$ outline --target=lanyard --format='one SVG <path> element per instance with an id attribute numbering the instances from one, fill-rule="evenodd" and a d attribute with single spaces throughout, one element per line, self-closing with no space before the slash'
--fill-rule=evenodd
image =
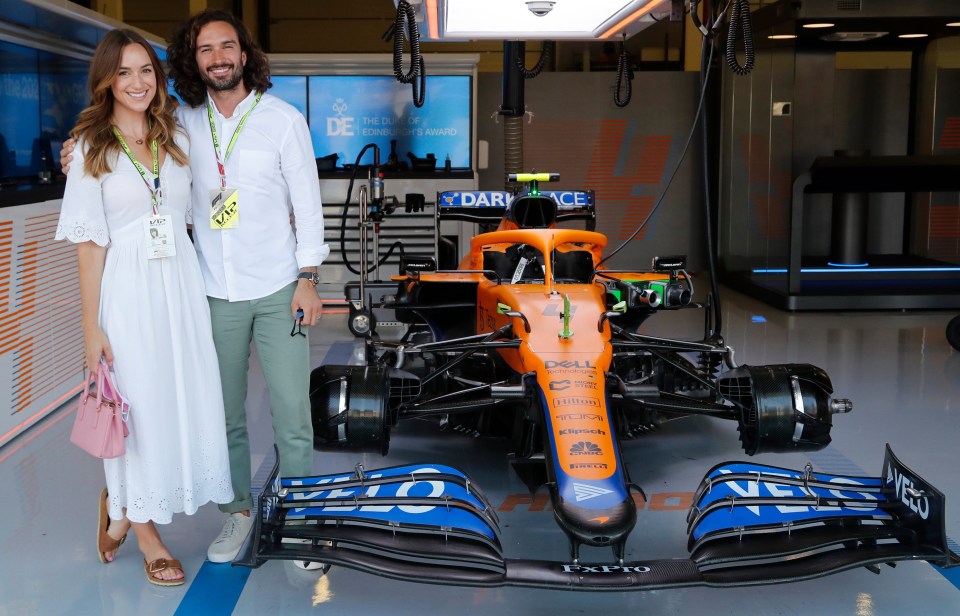
<path id="1" fill-rule="evenodd" d="M 258 92 L 256 97 L 251 107 L 242 117 L 229 142 L 225 153 L 221 157 L 220 144 L 216 131 L 213 110 L 208 97 L 207 102 L 208 116 L 218 168 L 221 180 L 221 190 L 226 189 L 225 168 L 225 164 L 233 149 L 240 133 L 247 119 L 259 102 L 262 96 L 263 92 Z"/>
<path id="2" fill-rule="evenodd" d="M 160 192 L 159 160 L 158 155 L 158 144 L 157 140 L 152 140 L 151 147 L 154 180 L 151 187 L 151 182 L 147 179 L 145 171 L 140 163 L 133 154 L 123 138 L 119 130 L 114 126 L 113 131 L 123 150 L 131 161 L 143 179 L 151 195 L 151 203 L 154 217 L 158 217 L 158 196 Z"/>

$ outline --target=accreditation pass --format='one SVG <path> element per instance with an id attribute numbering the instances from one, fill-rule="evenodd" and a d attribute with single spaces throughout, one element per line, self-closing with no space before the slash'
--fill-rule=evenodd
<path id="1" fill-rule="evenodd" d="M 221 190 L 217 189 L 211 191 L 210 228 L 215 230 L 224 229 L 231 229 L 239 226 L 239 208 L 238 189 L 228 187 Z"/>
<path id="2" fill-rule="evenodd" d="M 151 215 L 145 218 L 143 224 L 144 233 L 146 237 L 147 255 L 148 259 L 158 259 L 176 255 L 176 251 L 172 219 L 170 215 L 161 215 L 155 216 Z"/>

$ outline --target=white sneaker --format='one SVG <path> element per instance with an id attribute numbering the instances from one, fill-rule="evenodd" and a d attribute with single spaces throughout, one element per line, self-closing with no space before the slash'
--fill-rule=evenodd
<path id="1" fill-rule="evenodd" d="M 241 548 L 254 522 L 252 515 L 248 516 L 241 513 L 233 513 L 227 520 L 220 533 L 207 550 L 207 559 L 212 563 L 224 563 L 233 561 Z"/>

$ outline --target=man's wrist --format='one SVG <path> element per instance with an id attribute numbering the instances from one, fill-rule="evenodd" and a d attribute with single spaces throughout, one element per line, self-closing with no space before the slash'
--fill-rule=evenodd
<path id="1" fill-rule="evenodd" d="M 320 283 L 319 275 L 315 268 L 309 268 L 305 271 L 301 271 L 296 278 L 298 283 L 303 280 L 307 281 L 315 286 Z"/>

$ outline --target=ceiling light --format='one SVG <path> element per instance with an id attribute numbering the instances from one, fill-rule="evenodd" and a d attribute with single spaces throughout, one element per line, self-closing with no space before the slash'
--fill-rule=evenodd
<path id="1" fill-rule="evenodd" d="M 803 24 L 802 27 L 811 29 L 824 28 L 828 28 L 836 26 L 834 23 L 811 23 L 809 24 Z"/>
<path id="2" fill-rule="evenodd" d="M 947 23 L 946 26 L 951 27 L 960 27 L 960 22 L 950 22 L 952 23 Z"/>
<path id="3" fill-rule="evenodd" d="M 669 0 L 542 0 L 417 0 L 418 10 L 418 21 L 423 20 L 425 24 L 420 33 L 424 40 L 451 41 L 482 40 L 593 40 L 632 35 L 656 23 L 660 13 L 667 14 L 672 8 Z"/>
<path id="4" fill-rule="evenodd" d="M 912 33 L 908 34 L 904 34 L 898 35 L 898 38 L 908 39 L 917 38 L 923 38 L 928 36 L 928 34 L 922 33 Z"/>
<path id="5" fill-rule="evenodd" d="M 820 37 L 822 40 L 834 42 L 864 42 L 880 38 L 890 33 L 887 32 L 832 32 Z"/>
<path id="6" fill-rule="evenodd" d="M 767 38 L 771 40 L 777 40 L 796 39 L 798 35 L 788 34 L 779 34 L 775 35 L 769 35 Z"/>

